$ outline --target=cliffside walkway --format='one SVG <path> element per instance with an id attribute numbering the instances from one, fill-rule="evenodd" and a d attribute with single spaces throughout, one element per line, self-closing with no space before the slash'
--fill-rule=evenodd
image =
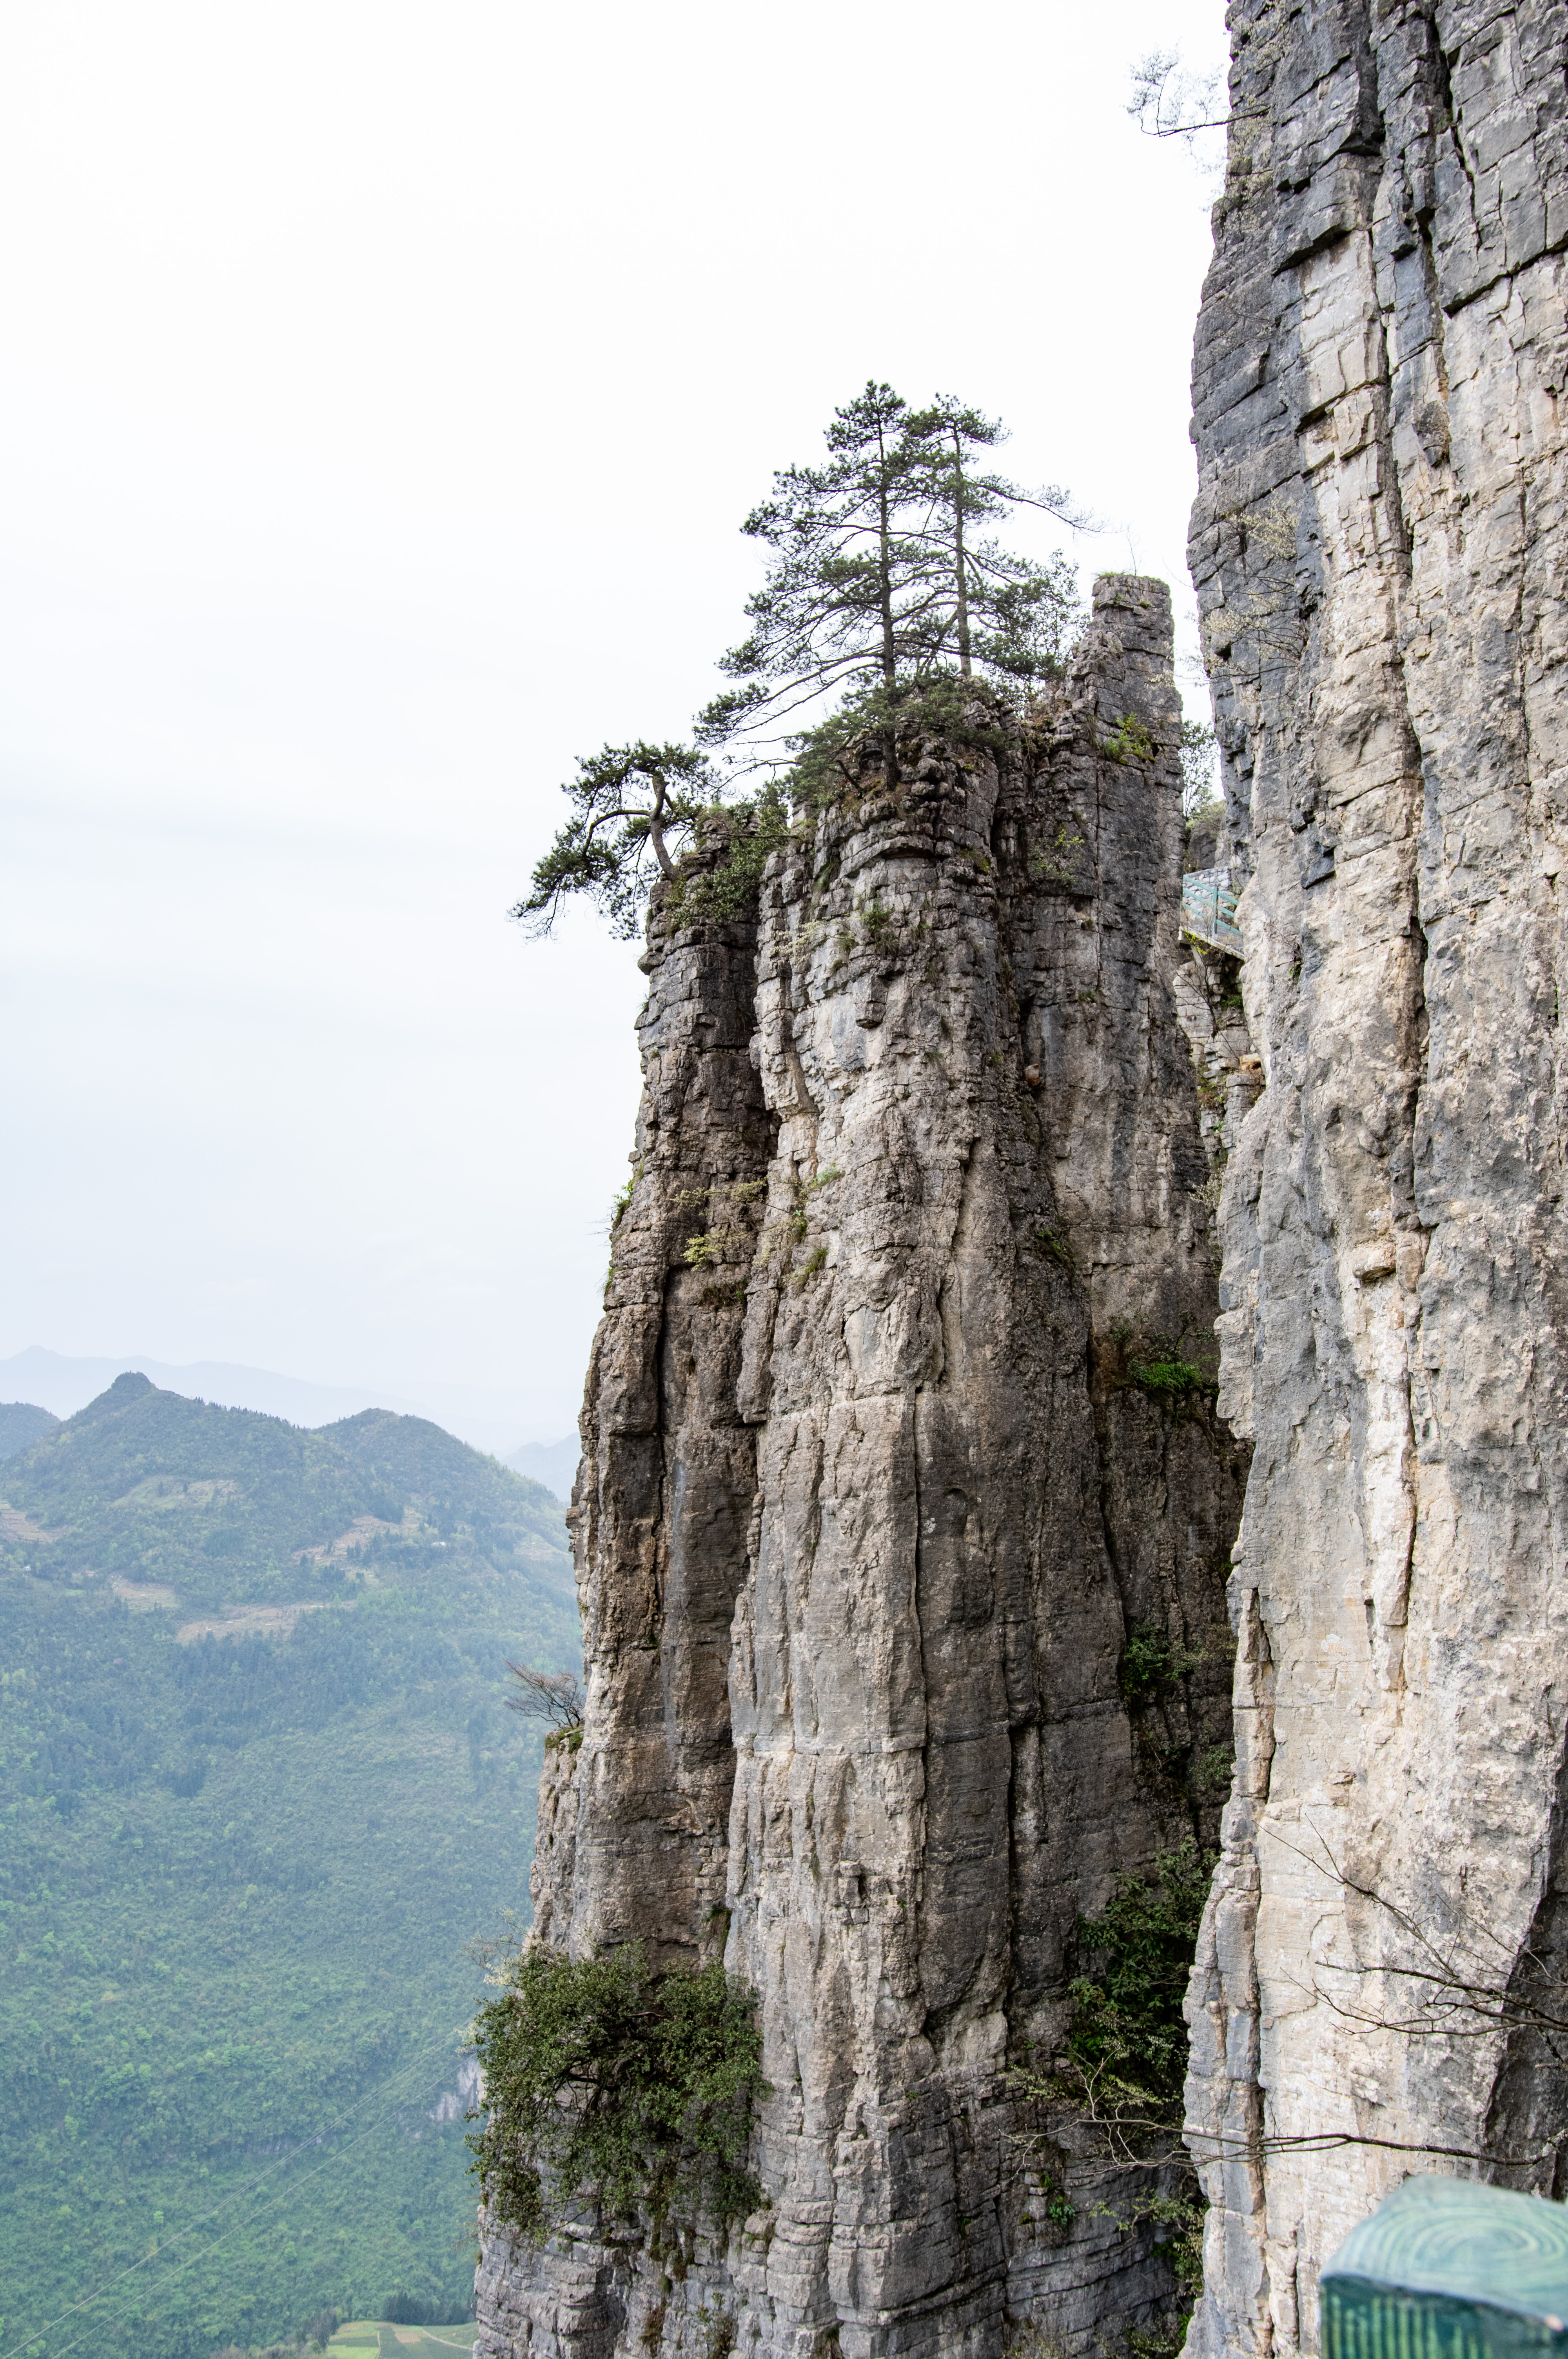
<path id="1" fill-rule="evenodd" d="M 1234 921 L 1237 895 L 1231 885 L 1228 865 L 1189 873 L 1182 880 L 1181 932 L 1230 955 L 1241 956 L 1243 940 Z"/>

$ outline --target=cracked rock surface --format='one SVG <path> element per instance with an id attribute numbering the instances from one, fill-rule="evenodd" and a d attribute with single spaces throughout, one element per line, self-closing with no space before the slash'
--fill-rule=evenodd
<path id="1" fill-rule="evenodd" d="M 1461 2169 L 1561 2196 L 1565 2082 L 1544 2040 L 1517 2016 L 1568 1949 L 1563 1880 L 1565 1658 L 1563 1139 L 1558 1060 L 1568 779 L 1562 403 L 1568 373 L 1568 12 L 1546 0 L 1330 0 L 1307 9 L 1234 0 L 1231 150 L 1194 370 L 1200 484 L 1191 542 L 1240 872 L 1245 1004 L 1263 1085 L 1237 1122 L 1223 1195 L 1222 1413 L 1256 1440 L 1236 1569 L 1238 1777 L 1191 1994 L 1190 2125 L 1212 2205 L 1194 2354 L 1315 2351 L 1318 2271 L 1349 2229 L 1411 2169 Z"/>
<path id="2" fill-rule="evenodd" d="M 1030 2042 L 1061 2036 L 1076 1921 L 1184 1835 L 1213 1843 L 1228 1772 L 1230 1645 L 1223 1589 L 1246 1461 L 1200 1388 L 1172 1403 L 1136 1381 L 1149 1357 L 1207 1358 L 1217 1300 L 1195 1070 L 1173 1004 L 1182 821 L 1169 596 L 1158 582 L 1109 576 L 1066 689 L 1033 728 L 989 749 L 912 745 L 891 788 L 871 757 L 806 841 L 772 859 L 756 925 L 682 930 L 666 897 L 651 919 L 637 1160 L 588 1382 L 574 1521 L 589 1675 L 582 1746 L 547 1754 L 534 1877 L 536 1937 L 579 1952 L 636 1938 L 662 1966 L 718 1955 L 757 1994 L 768 2082 L 754 2151 L 768 2205 L 725 2236 L 567 2214 L 537 2250 L 487 2231 L 479 2280 L 482 2358 L 691 2353 L 998 2354 L 1007 2328 L 1032 2322 L 1071 2354 L 1168 2304 L 1172 2278 L 1147 2230 L 1125 2234 L 1093 2207 L 1129 2194 L 1071 2121 L 1051 2120 L 1049 2148 L 1019 2143 L 1041 2124 L 1008 2076 Z M 1130 1701 L 1121 1666 L 1130 1635 L 1153 1632 L 1181 1671 Z M 1069 2191 L 1071 2222 L 1046 2211 L 1052 2184 Z"/>

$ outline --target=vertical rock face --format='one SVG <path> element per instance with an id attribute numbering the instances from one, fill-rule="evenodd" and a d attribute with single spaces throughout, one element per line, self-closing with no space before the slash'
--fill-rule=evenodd
<path id="1" fill-rule="evenodd" d="M 1237 1569 L 1238 1777 L 1192 1994 L 1191 2122 L 1212 2201 L 1197 2352 L 1315 2349 L 1317 2271 L 1351 2224 L 1410 2169 L 1459 2169 L 1561 2194 L 1554 2145 L 1568 2126 L 1562 2072 L 1527 2026 L 1506 2038 L 1498 1995 L 1523 2005 L 1563 1950 L 1564 1298 L 1559 988 L 1568 806 L 1562 397 L 1568 386 L 1568 14 L 1552 0 L 1331 0 L 1308 9 L 1236 0 L 1230 167 L 1199 332 L 1195 386 L 1201 484 L 1193 544 L 1240 873 L 1246 1008 L 1265 1084 L 1238 1126 L 1225 1184 L 1222 1408 L 1256 1442 Z"/>
<path id="2" fill-rule="evenodd" d="M 758 1996 L 768 2082 L 755 2158 L 769 2202 L 726 2240 L 687 2234 L 673 2271 L 631 2226 L 568 2217 L 537 2251 L 490 2238 L 479 2280 L 487 2348 L 578 2355 L 689 2351 L 995 2354 L 1010 2319 L 1080 2350 L 1108 2320 L 1148 2316 L 1170 2288 L 1162 2259 L 1092 2210 L 1098 2158 L 1057 2122 L 1051 2162 L 1031 2147 L 1009 2067 L 1064 2028 L 1073 1929 L 1164 1846 L 1216 1832 L 1230 1682 L 1223 1584 L 1246 1462 L 1199 1392 L 1174 1408 L 1134 1378 L 1150 1359 L 1204 1358 L 1217 1303 L 1194 1068 L 1174 1014 L 1181 823 L 1169 602 L 1161 583 L 1118 576 L 1097 585 L 1094 623 L 1065 694 L 1033 731 L 982 747 L 907 747 L 894 788 L 870 757 L 806 842 L 773 859 L 752 929 L 682 929 L 667 902 L 651 920 L 639 1155 L 589 1376 L 575 1518 L 589 1673 L 582 1747 L 548 1756 L 535 1879 L 538 1937 L 577 1951 L 638 1938 L 663 1964 L 719 1953 Z M 1141 1709 L 1126 1699 L 1119 1669 L 1135 1630 L 1190 1667 Z M 1070 2229 L 1044 2213 L 1052 2172 L 1078 2205 Z"/>

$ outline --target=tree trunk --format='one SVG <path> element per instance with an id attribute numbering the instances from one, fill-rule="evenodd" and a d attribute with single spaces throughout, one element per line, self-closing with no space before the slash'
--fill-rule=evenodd
<path id="1" fill-rule="evenodd" d="M 961 443 L 955 429 L 954 517 L 957 641 L 961 677 L 969 678 L 972 672 L 964 537 L 964 483 Z"/>
<path id="2" fill-rule="evenodd" d="M 667 880 L 674 877 L 676 869 L 666 849 L 661 821 L 666 800 L 666 792 L 662 781 L 656 785 L 654 807 L 649 816 L 649 839 L 662 875 Z"/>
<path id="3" fill-rule="evenodd" d="M 891 688 L 894 682 L 896 670 L 891 580 L 891 527 L 885 457 L 883 453 L 879 488 L 879 579 L 882 642 L 882 669 L 885 684 Z"/>
<path id="4" fill-rule="evenodd" d="M 897 683 L 892 594 L 891 523 L 885 439 L 879 426 L 879 579 L 882 637 L 882 669 L 885 687 L 892 692 Z M 898 783 L 896 724 L 891 714 L 884 738 L 884 763 L 888 786 Z"/>

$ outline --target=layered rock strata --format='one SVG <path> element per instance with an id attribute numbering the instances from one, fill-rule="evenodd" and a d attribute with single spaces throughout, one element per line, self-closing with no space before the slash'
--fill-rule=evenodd
<path id="1" fill-rule="evenodd" d="M 687 2353 L 996 2354 L 1011 2320 L 1080 2351 L 1109 2320 L 1140 2321 L 1169 2299 L 1164 2258 L 1094 2206 L 1128 2198 L 1082 2124 L 1021 2101 L 1009 2067 L 1063 2032 L 1076 1925 L 1164 1847 L 1213 1836 L 1228 1771 L 1229 1642 L 1223 1588 L 1245 1463 L 1200 1388 L 1173 1399 L 1137 1374 L 1206 1355 L 1217 1302 L 1195 1072 L 1173 1008 L 1182 822 L 1169 599 L 1161 583 L 1118 576 L 1097 585 L 1093 624 L 1065 692 L 1030 726 L 968 745 L 905 745 L 893 787 L 869 752 L 800 842 L 771 860 L 755 926 L 687 926 L 666 895 L 650 919 L 636 1163 L 589 1374 L 574 1509 L 589 1682 L 581 1750 L 547 1756 L 534 1877 L 536 1937 L 579 1952 L 637 1939 L 665 1966 L 717 1955 L 757 1995 L 768 2082 L 755 2150 L 768 2204 L 726 2239 L 565 2216 L 538 2250 L 489 2234 L 481 2271 L 481 2354 Z M 1169 1669 L 1130 1700 L 1123 1662 L 1132 1633 Z"/>
<path id="2" fill-rule="evenodd" d="M 1561 2195 L 1568 2086 L 1539 2017 L 1562 2018 L 1565 1549 L 1563 1165 L 1559 999 L 1568 853 L 1568 578 L 1561 408 L 1568 379 L 1568 13 L 1551 0 L 1330 0 L 1309 8 L 1234 0 L 1231 156 L 1198 336 L 1195 386 L 1201 488 L 1192 537 L 1241 892 L 1245 1004 L 1262 1086 L 1237 1123 L 1224 1190 L 1223 1412 L 1257 1440 L 1231 1596 L 1238 1635 L 1238 1780 L 1192 1995 L 1191 2125 L 1211 2199 L 1205 2296 L 1190 2346 L 1200 2354 L 1314 2351 L 1317 2272 L 1350 2226 L 1411 2169 L 1459 2169 Z"/>

